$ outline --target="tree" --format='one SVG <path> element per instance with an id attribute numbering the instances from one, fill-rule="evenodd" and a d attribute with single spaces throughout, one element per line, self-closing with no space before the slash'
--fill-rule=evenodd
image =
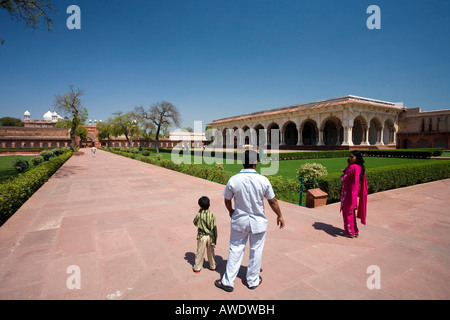
<path id="1" fill-rule="evenodd" d="M 107 147 L 110 148 L 110 138 L 113 134 L 113 131 L 112 118 L 107 118 L 109 119 L 105 122 L 101 122 L 97 123 L 97 126 L 98 132 L 97 136 L 100 141 L 104 139 L 107 139 Z"/>
<path id="2" fill-rule="evenodd" d="M 88 133 L 89 134 L 84 124 L 79 124 L 76 129 L 76 131 L 75 135 L 79 137 L 80 139 L 80 147 L 82 147 L 82 142 L 87 140 Z"/>
<path id="3" fill-rule="evenodd" d="M 70 128 L 70 136 L 71 140 L 70 147 L 72 151 L 76 151 L 76 137 L 78 132 L 77 129 L 79 125 L 85 122 L 88 116 L 88 110 L 81 105 L 81 96 L 83 95 L 84 91 L 80 89 L 74 91 L 72 86 L 70 86 L 70 91 L 64 94 L 55 96 L 54 107 L 59 111 L 72 116 L 68 117 Z"/>
<path id="4" fill-rule="evenodd" d="M 51 5 L 51 0 L 0 0 L 0 9 L 5 9 L 9 13 L 11 17 L 17 20 L 23 20 L 27 26 L 33 29 L 37 29 L 39 27 L 41 18 L 43 18 L 48 30 L 51 31 L 52 29 L 53 20 L 50 17 L 50 13 L 55 13 L 56 9 Z M 4 40 L 0 40 L 0 44 L 4 44 Z"/>
<path id="5" fill-rule="evenodd" d="M 0 126 L 6 126 L 19 127 L 23 127 L 24 125 L 23 121 L 18 118 L 8 117 L 2 117 L 4 118 L 0 118 Z"/>
<path id="6" fill-rule="evenodd" d="M 140 137 L 144 139 L 148 142 L 152 139 L 154 138 L 156 129 L 155 125 L 149 119 L 149 114 L 145 109 L 143 106 L 139 106 L 134 109 L 133 113 L 134 117 L 137 121 L 139 128 L 139 133 Z"/>
<path id="7" fill-rule="evenodd" d="M 75 130 L 75 136 L 80 138 L 80 147 L 82 146 L 82 142 L 86 140 L 88 133 L 87 129 L 83 123 L 79 123 Z M 64 119 L 59 119 L 55 125 L 55 128 L 62 128 L 71 129 L 72 127 L 72 121 L 66 118 Z"/>
<path id="8" fill-rule="evenodd" d="M 112 120 L 111 125 L 112 123 L 112 131 L 113 135 L 117 137 L 117 136 L 124 135 L 127 141 L 129 146 L 131 145 L 131 137 L 136 134 L 138 129 L 136 120 L 134 118 L 134 113 L 130 112 L 124 114 L 122 111 L 118 111 L 112 114 L 116 116 Z"/>
<path id="9" fill-rule="evenodd" d="M 139 118 L 146 122 L 152 123 L 156 128 L 156 132 L 155 141 L 156 151 L 159 152 L 159 136 L 162 128 L 166 127 L 173 125 L 180 126 L 181 121 L 180 114 L 176 106 L 171 103 L 166 101 L 161 101 L 163 102 L 154 103 L 147 112 L 142 106 L 135 108 L 135 114 L 137 114 Z"/>

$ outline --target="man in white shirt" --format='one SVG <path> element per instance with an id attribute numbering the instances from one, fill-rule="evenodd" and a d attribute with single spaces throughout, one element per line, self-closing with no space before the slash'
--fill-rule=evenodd
<path id="1" fill-rule="evenodd" d="M 254 289 L 261 284 L 262 279 L 259 275 L 261 266 L 261 261 L 267 228 L 268 224 L 264 209 L 264 198 L 266 198 L 270 206 L 277 216 L 277 224 L 281 230 L 284 226 L 284 220 L 276 198 L 269 180 L 255 171 L 258 160 L 258 154 L 252 150 L 245 151 L 243 161 L 244 169 L 237 174 L 230 178 L 224 191 L 225 205 L 229 212 L 231 219 L 230 250 L 225 273 L 220 280 L 215 281 L 216 286 L 228 292 L 234 291 L 234 281 L 239 271 L 247 241 L 249 238 L 250 246 L 250 255 L 249 264 L 247 268 L 247 284 L 250 289 Z M 235 209 L 232 206 L 232 200 L 234 197 Z"/>

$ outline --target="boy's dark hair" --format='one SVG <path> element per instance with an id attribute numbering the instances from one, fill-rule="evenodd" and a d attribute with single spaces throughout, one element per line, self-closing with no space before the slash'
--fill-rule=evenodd
<path id="1" fill-rule="evenodd" d="M 203 196 L 198 200 L 198 204 L 202 209 L 206 210 L 209 209 L 210 205 L 210 201 L 208 197 L 204 196 Z"/>
<path id="2" fill-rule="evenodd" d="M 244 168 L 245 169 L 253 168 L 253 165 L 258 162 L 259 162 L 259 155 L 256 151 L 252 150 L 247 150 L 244 152 L 244 156 L 242 160 Z"/>

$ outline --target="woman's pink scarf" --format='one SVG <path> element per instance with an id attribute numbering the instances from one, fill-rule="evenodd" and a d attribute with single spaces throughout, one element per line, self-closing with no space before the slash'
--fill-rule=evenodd
<path id="1" fill-rule="evenodd" d="M 360 189 L 359 202 L 357 212 L 357 218 L 359 218 L 360 219 L 362 224 L 366 225 L 367 202 L 368 189 L 367 184 L 366 174 L 364 174 L 363 181 Z"/>

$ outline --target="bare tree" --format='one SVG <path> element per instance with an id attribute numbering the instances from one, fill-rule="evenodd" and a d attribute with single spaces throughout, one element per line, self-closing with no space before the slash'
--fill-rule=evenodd
<path id="1" fill-rule="evenodd" d="M 177 107 L 171 103 L 166 101 L 161 101 L 163 102 L 154 103 L 147 112 L 143 106 L 136 107 L 134 112 L 138 118 L 146 122 L 152 123 L 156 128 L 156 132 L 155 141 L 156 151 L 159 152 L 159 137 L 161 130 L 164 126 L 172 126 L 170 125 L 180 126 L 181 121 L 180 114 Z"/>
<path id="2" fill-rule="evenodd" d="M 71 114 L 72 116 L 70 120 L 70 135 L 71 141 L 70 146 L 73 151 L 76 151 L 77 148 L 76 143 L 77 127 L 85 122 L 88 116 L 87 109 L 81 105 L 81 96 L 83 95 L 84 91 L 80 89 L 74 91 L 72 86 L 70 86 L 70 91 L 64 94 L 55 96 L 54 106 L 57 110 L 61 111 L 66 114 Z"/>

